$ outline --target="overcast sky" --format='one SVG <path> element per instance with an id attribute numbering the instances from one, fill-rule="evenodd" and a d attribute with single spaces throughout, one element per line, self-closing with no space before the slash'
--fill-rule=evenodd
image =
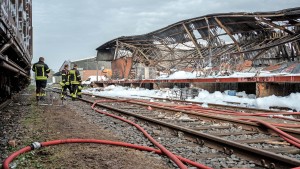
<path id="1" fill-rule="evenodd" d="M 56 72 L 65 60 L 73 60 L 96 56 L 96 48 L 104 43 L 117 37 L 144 34 L 164 27 L 176 22 L 186 19 L 197 17 L 208 14 L 224 12 L 246 12 L 271 11 L 294 7 L 300 7 L 300 0 L 46 0 L 33 0 L 33 62 L 36 62 L 40 56 L 45 56 L 45 62 Z"/>

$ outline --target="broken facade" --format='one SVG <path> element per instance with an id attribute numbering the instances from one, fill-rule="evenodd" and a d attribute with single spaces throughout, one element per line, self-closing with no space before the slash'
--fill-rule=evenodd
<path id="1" fill-rule="evenodd" d="M 113 79 L 153 79 L 160 73 L 170 73 L 181 70 L 196 72 L 198 77 L 205 77 L 213 75 L 228 75 L 235 71 L 242 72 L 258 72 L 269 66 L 284 63 L 288 65 L 299 63 L 300 57 L 300 48 L 299 44 L 300 34 L 300 8 L 293 8 L 278 11 L 247 13 L 243 12 L 235 13 L 224 13 L 212 14 L 185 20 L 178 22 L 158 30 L 143 35 L 131 36 L 123 36 L 109 41 L 97 48 L 97 60 L 102 61 L 111 61 L 112 65 Z M 148 70 L 152 70 L 150 74 Z"/>

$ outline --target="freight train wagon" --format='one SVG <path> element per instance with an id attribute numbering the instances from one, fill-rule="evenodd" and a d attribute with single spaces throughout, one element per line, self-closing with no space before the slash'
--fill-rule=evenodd
<path id="1" fill-rule="evenodd" d="M 27 86 L 30 82 L 30 72 L 32 56 L 32 0 L 0 0 L 0 103 L 12 97 L 13 94 L 18 92 Z"/>

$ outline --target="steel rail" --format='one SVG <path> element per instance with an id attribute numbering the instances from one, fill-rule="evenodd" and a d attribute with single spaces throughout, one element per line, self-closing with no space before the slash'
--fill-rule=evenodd
<path id="1" fill-rule="evenodd" d="M 257 164 L 267 168 L 286 168 L 300 166 L 300 161 L 289 157 L 285 157 L 280 155 L 263 150 L 251 147 L 246 145 L 231 141 L 220 138 L 219 137 L 203 133 L 187 128 L 164 122 L 141 115 L 133 113 L 113 107 L 97 103 L 97 105 L 114 111 L 128 115 L 153 123 L 166 127 L 173 129 L 175 129 L 201 139 L 201 143 L 210 147 L 217 148 L 223 150 L 226 154 L 230 155 L 234 153 L 238 154 L 239 156 L 249 160 L 253 161 Z M 79 99 L 88 103 L 93 104 L 93 101 L 85 99 Z"/>
<path id="2" fill-rule="evenodd" d="M 187 114 L 194 115 L 201 117 L 202 119 L 215 120 L 221 121 L 224 122 L 224 121 L 236 124 L 248 129 L 249 130 L 254 130 L 254 128 L 261 128 L 262 126 L 256 123 L 240 120 L 230 118 L 214 116 L 213 115 L 203 114 L 191 111 L 183 110 L 179 110 L 166 107 L 159 106 L 151 104 L 142 103 L 133 101 L 131 101 L 131 103 L 141 105 L 147 106 L 151 106 L 153 108 L 157 108 L 172 111 L 179 111 Z M 282 127 L 277 127 L 281 130 L 297 138 L 300 138 L 300 131 L 294 129 Z M 95 96 L 97 97 L 115 100 L 119 98 L 117 98 L 100 96 Z M 90 94 L 82 93 L 86 95 L 93 96 Z"/>
<path id="3" fill-rule="evenodd" d="M 146 121 L 163 126 L 171 129 L 176 130 L 183 132 L 197 140 L 200 145 L 205 145 L 209 147 L 217 149 L 224 152 L 224 153 L 229 155 L 233 154 L 237 154 L 241 157 L 248 160 L 254 161 L 258 165 L 260 165 L 266 168 L 290 168 L 300 166 L 300 161 L 292 158 L 276 154 L 268 151 L 255 148 L 239 143 L 232 141 L 226 140 L 219 137 L 207 134 L 191 129 L 173 124 L 148 117 L 127 111 L 114 107 L 98 103 L 97 105 L 107 109 L 131 116 Z M 247 122 L 240 121 L 241 125 L 242 123 L 258 127 L 262 127 L 255 123 Z M 87 99 L 81 98 L 80 100 L 90 104 L 95 102 Z M 108 97 L 103 97 L 101 98 L 116 100 L 125 100 L 123 99 L 119 99 Z M 153 107 L 161 108 L 166 109 L 173 111 L 171 108 L 162 107 L 151 105 Z M 128 103 L 133 104 L 138 104 L 134 101 L 128 101 Z M 207 116 L 210 118 L 213 118 L 213 116 Z M 143 105 L 150 105 L 148 104 L 140 104 Z M 224 117 L 221 118 L 224 122 Z M 200 115 L 202 116 L 206 116 L 208 115 Z M 185 112 L 184 110 L 180 112 Z"/>
<path id="4" fill-rule="evenodd" d="M 13 100 L 9 99 L 5 101 L 0 103 L 0 110 L 4 109 L 7 105 L 9 105 L 12 101 Z"/>
<path id="5" fill-rule="evenodd" d="M 218 107 L 234 109 L 244 110 L 252 112 L 253 111 L 262 111 L 266 113 L 280 113 L 277 111 L 271 110 L 259 108 L 244 107 L 231 105 L 225 105 L 213 103 L 206 103 L 207 105 L 211 107 L 211 106 L 214 107 Z M 168 99 L 159 98 L 155 97 L 151 97 L 151 98 L 161 100 L 166 100 L 176 102 L 187 103 L 200 104 L 204 104 L 204 102 L 188 101 L 184 100 L 172 99 L 166 98 Z"/>

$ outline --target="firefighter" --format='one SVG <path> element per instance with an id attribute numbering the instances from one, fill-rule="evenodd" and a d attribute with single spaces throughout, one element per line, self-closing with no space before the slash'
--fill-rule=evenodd
<path id="1" fill-rule="evenodd" d="M 79 71 L 77 69 L 77 64 L 74 64 L 73 69 L 72 68 L 69 72 L 70 76 L 70 81 L 72 90 L 71 97 L 72 95 L 72 100 L 75 100 L 77 98 L 78 92 L 78 86 L 80 85 L 81 81 L 81 77 Z"/>
<path id="2" fill-rule="evenodd" d="M 50 70 L 47 64 L 44 63 L 44 60 L 46 60 L 42 57 L 40 57 L 38 62 L 33 65 L 32 70 L 33 71 L 35 72 L 36 88 L 36 100 L 39 101 L 40 97 L 42 97 L 46 96 L 45 88 L 47 84 L 48 73 L 50 73 Z"/>
<path id="3" fill-rule="evenodd" d="M 67 88 L 69 91 L 69 93 L 72 93 L 71 86 L 69 78 L 70 78 L 69 70 L 69 66 L 67 63 L 65 66 L 64 64 L 64 68 L 61 72 L 62 82 L 61 80 L 60 84 L 62 88 L 61 95 L 61 100 L 64 100 L 67 93 Z"/>

